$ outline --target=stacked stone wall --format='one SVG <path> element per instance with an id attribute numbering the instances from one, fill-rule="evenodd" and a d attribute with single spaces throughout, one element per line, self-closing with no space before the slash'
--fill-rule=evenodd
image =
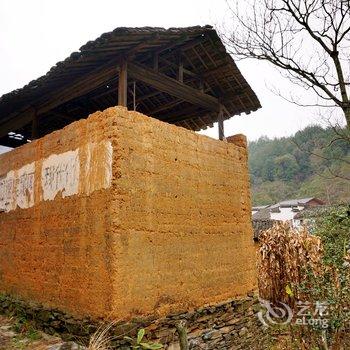
<path id="1" fill-rule="evenodd" d="M 133 318 L 127 321 L 117 321 L 109 333 L 113 340 L 111 344 L 114 348 L 124 350 L 130 349 L 129 342 L 124 339 L 125 335 L 135 338 L 138 330 L 145 327 L 145 340 L 160 343 L 168 350 L 180 350 L 178 334 L 176 330 L 176 325 L 181 324 L 186 330 L 190 349 L 195 350 L 203 349 L 207 350 L 248 349 L 270 349 L 268 333 L 263 327 L 257 316 L 260 305 L 256 296 L 250 294 L 238 299 L 225 301 L 219 304 L 205 305 L 199 308 L 173 313 L 163 317 L 150 316 Z M 0 312 L 7 315 L 16 316 L 23 320 L 29 321 L 31 325 L 50 334 L 58 334 L 67 342 L 71 340 L 78 341 L 83 344 L 87 344 L 91 336 L 98 330 L 105 329 L 109 324 L 86 317 L 75 318 L 56 309 L 50 309 L 38 304 L 30 304 L 12 297 L 2 295 L 0 299 Z M 68 342 L 61 349 L 71 349 Z"/>

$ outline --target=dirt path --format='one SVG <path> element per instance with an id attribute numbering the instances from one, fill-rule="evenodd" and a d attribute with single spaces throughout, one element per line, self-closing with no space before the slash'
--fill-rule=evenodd
<path id="1" fill-rule="evenodd" d="M 74 343 L 69 343 L 63 342 L 61 338 L 48 335 L 42 332 L 35 330 L 29 326 L 27 328 L 24 324 L 19 325 L 17 319 L 5 317 L 0 315 L 0 350 L 20 350 L 24 349 L 33 350 L 74 350 L 83 349 Z"/>

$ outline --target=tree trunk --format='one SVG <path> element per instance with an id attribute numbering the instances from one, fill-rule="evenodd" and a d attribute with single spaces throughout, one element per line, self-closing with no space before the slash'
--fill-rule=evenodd
<path id="1" fill-rule="evenodd" d="M 350 107 L 344 107 L 343 110 L 345 117 L 347 125 L 347 128 L 350 129 Z"/>

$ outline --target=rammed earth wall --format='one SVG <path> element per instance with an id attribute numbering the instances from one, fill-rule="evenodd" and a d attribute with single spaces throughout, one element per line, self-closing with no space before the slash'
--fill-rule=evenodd
<path id="1" fill-rule="evenodd" d="M 218 141 L 119 107 L 95 113 L 87 119 L 73 123 L 63 129 L 0 156 L 0 208 L 6 212 L 0 213 L 0 291 L 78 316 L 107 317 L 125 319 L 139 315 L 161 315 L 219 302 L 242 295 L 255 288 L 255 251 L 252 236 L 246 142 L 243 136 L 232 137 L 228 142 Z"/>

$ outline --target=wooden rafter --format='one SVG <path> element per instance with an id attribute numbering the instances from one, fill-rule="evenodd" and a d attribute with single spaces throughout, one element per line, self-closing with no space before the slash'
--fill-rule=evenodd
<path id="1" fill-rule="evenodd" d="M 130 62 L 128 65 L 128 72 L 134 79 L 139 80 L 145 83 L 150 85 L 159 90 L 167 93 L 170 95 L 191 103 L 193 104 L 212 111 L 219 111 L 219 103 L 218 99 L 213 96 L 204 93 L 198 90 L 184 84 L 178 81 L 163 74 L 155 72 L 155 71 L 146 67 Z"/>
<path id="2" fill-rule="evenodd" d="M 21 90 L 9 94 L 0 100 L 0 141 L 4 144 L 10 142 L 6 133 L 13 131 L 23 134 L 25 139 L 31 139 L 38 132 L 42 136 L 53 130 L 64 126 L 68 122 L 86 117 L 93 112 L 117 105 L 117 87 L 121 84 L 128 86 L 124 75 L 119 72 L 120 62 L 127 61 L 128 71 L 130 85 L 137 80 L 136 87 L 130 90 L 119 88 L 124 92 L 121 104 L 129 107 L 137 106 L 137 110 L 165 121 L 187 127 L 194 130 L 201 129 L 219 120 L 219 105 L 224 106 L 224 119 L 243 112 L 248 113 L 260 107 L 259 102 L 249 86 L 226 51 L 215 31 L 209 27 L 193 27 L 189 28 L 171 28 L 167 30 L 159 28 L 118 28 L 110 33 L 106 33 L 96 40 L 88 43 L 64 61 L 59 63 L 37 81 L 33 81 Z M 32 108 L 37 112 L 37 118 L 33 119 Z M 132 64 L 137 67 L 131 72 Z M 134 105 L 131 96 L 135 94 Z M 156 74 L 151 76 L 149 70 Z"/>
<path id="3" fill-rule="evenodd" d="M 118 65 L 114 64 L 113 67 L 110 63 L 98 69 L 94 70 L 95 71 L 74 83 L 68 86 L 59 93 L 50 93 L 45 96 L 35 104 L 38 116 L 66 102 L 82 95 L 96 88 L 102 84 L 112 76 L 118 74 Z M 30 113 L 31 106 L 26 107 L 20 113 L 8 121 L 0 125 L 0 137 L 5 135 L 16 127 L 18 128 L 27 124 L 31 121 L 32 117 Z"/>
<path id="4" fill-rule="evenodd" d="M 152 41 L 157 40 L 158 36 L 153 35 L 150 40 L 136 45 L 125 53 L 119 55 L 93 71 L 68 86 L 59 93 L 53 92 L 44 96 L 39 100 L 34 102 L 38 119 L 43 114 L 66 102 L 83 95 L 95 89 L 118 74 L 119 66 L 118 62 L 119 60 L 134 56 L 138 50 L 142 49 L 146 44 Z M 26 106 L 17 114 L 13 115 L 9 115 L 6 121 L 0 125 L 0 137 L 4 136 L 13 129 L 22 127 L 32 121 L 32 115 L 30 111 L 33 107 L 33 101 L 30 105 Z"/>
<path id="5" fill-rule="evenodd" d="M 170 102 L 157 108 L 151 110 L 150 113 L 150 114 L 154 115 L 160 112 L 171 109 L 172 108 L 179 104 L 183 103 L 183 101 L 181 100 L 176 99 L 176 100 Z"/>

